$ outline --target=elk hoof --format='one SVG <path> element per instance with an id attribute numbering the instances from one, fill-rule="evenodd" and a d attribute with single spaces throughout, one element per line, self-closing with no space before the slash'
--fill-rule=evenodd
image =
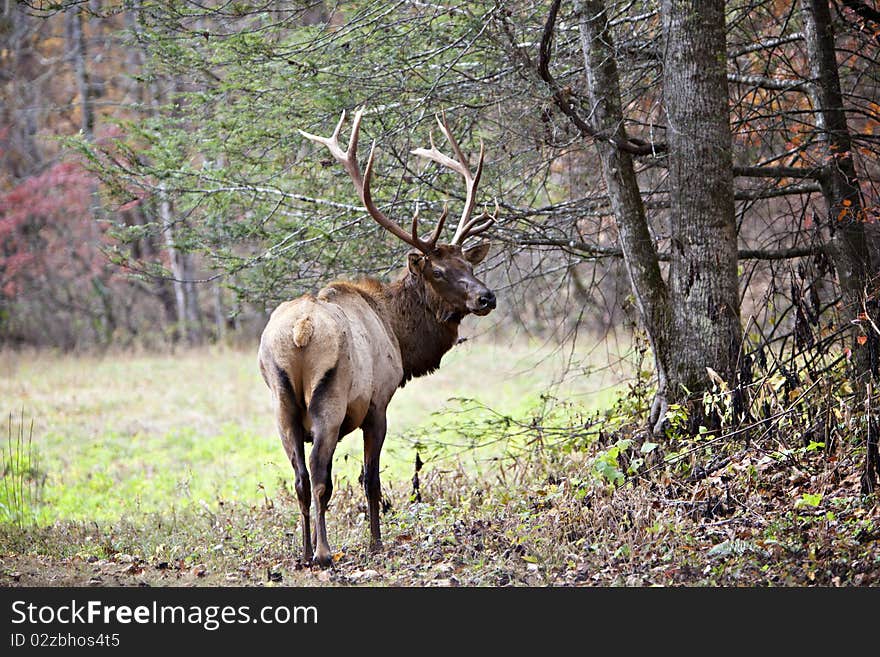
<path id="1" fill-rule="evenodd" d="M 333 561 L 332 556 L 329 552 L 323 553 L 317 552 L 312 561 L 313 565 L 316 565 L 322 568 L 326 568 L 331 566 Z"/>

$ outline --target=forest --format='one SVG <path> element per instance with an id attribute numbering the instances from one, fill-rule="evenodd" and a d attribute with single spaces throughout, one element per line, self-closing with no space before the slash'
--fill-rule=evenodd
<path id="1" fill-rule="evenodd" d="M 880 577 L 880 7 L 872 0 L 577 0 L 328 2 L 309 0 L 23 0 L 4 3 L 0 20 L 0 407 L 4 414 L 0 500 L 0 587 L 22 586 L 877 586 Z M 326 495 L 316 420 L 307 459 L 276 418 L 280 390 L 305 385 L 265 359 L 260 338 L 274 309 L 286 300 L 331 298 L 357 286 L 330 281 L 362 281 L 359 294 L 422 280 L 422 306 L 445 288 L 434 280 L 452 267 L 443 253 L 470 270 L 459 279 L 481 299 L 444 313 L 456 328 L 440 366 L 409 367 L 410 355 L 435 338 L 424 330 L 399 348 L 404 374 L 375 448 L 375 404 L 350 436 L 334 425 Z M 288 349 L 327 339 L 317 321 L 314 335 L 291 323 Z M 298 462 L 311 462 L 312 494 L 304 493 Z M 331 548 L 313 563 L 311 547 L 325 532 Z"/>

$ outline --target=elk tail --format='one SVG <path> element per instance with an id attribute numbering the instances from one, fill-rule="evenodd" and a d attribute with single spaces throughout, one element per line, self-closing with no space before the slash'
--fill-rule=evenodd
<path id="1" fill-rule="evenodd" d="M 314 330 L 313 323 L 309 317 L 305 317 L 300 319 L 295 323 L 293 331 L 293 339 L 296 347 L 302 348 L 308 345 Z"/>

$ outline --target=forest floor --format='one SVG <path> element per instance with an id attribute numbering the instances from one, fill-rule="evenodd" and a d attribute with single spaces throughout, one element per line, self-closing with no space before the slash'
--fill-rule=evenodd
<path id="1" fill-rule="evenodd" d="M 624 371 L 583 365 L 608 359 L 522 344 L 499 345 L 484 336 L 453 351 L 437 374 L 411 383 L 391 403 L 389 436 L 383 456 L 383 551 L 370 554 L 364 497 L 358 482 L 360 437 L 345 437 L 336 458 L 335 489 L 327 521 L 335 563 L 327 570 L 301 563 L 298 505 L 292 494 L 292 476 L 273 428 L 268 397 L 250 352 L 220 349 L 175 354 L 103 357 L 4 354 L 0 393 L 10 415 L 4 457 L 3 521 L 0 525 L 0 586 L 880 586 L 880 503 L 859 492 L 864 453 L 840 440 L 829 446 L 779 432 L 753 431 L 751 439 L 651 442 L 627 416 L 645 404 L 644 391 L 624 378 Z"/>

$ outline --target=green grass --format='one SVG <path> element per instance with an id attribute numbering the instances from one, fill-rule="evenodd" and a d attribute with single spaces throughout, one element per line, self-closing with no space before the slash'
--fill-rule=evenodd
<path id="1" fill-rule="evenodd" d="M 38 454 L 33 444 L 33 423 L 26 425 L 23 415 L 16 416 L 11 412 L 7 419 L 5 430 L 6 437 L 5 444 L 0 449 L 0 524 L 8 523 L 21 529 L 38 519 L 44 478 L 41 471 Z"/>
<path id="2" fill-rule="evenodd" d="M 0 354 L 0 410 L 33 419 L 33 442 L 45 479 L 43 501 L 35 518 L 40 525 L 60 520 L 111 521 L 154 513 L 171 513 L 194 506 L 215 509 L 222 500 L 250 504 L 278 497 L 281 486 L 291 491 L 293 474 L 274 429 L 269 392 L 259 375 L 254 352 L 212 348 L 167 355 L 110 354 L 102 356 L 55 355 L 47 353 Z M 499 413 L 519 416 L 529 411 L 547 392 L 599 407 L 613 396 L 611 375 L 563 377 L 569 353 L 534 344 L 500 342 L 485 335 L 451 350 L 437 373 L 411 382 L 395 396 L 389 409 L 389 433 L 383 453 L 383 484 L 394 489 L 409 486 L 417 448 L 427 470 L 454 465 L 474 469 L 505 447 L 497 443 L 482 450 L 462 449 L 470 441 L 447 427 L 460 419 L 458 398 L 474 399 Z M 359 431 L 341 441 L 333 466 L 337 485 L 356 484 L 362 461 Z"/>

